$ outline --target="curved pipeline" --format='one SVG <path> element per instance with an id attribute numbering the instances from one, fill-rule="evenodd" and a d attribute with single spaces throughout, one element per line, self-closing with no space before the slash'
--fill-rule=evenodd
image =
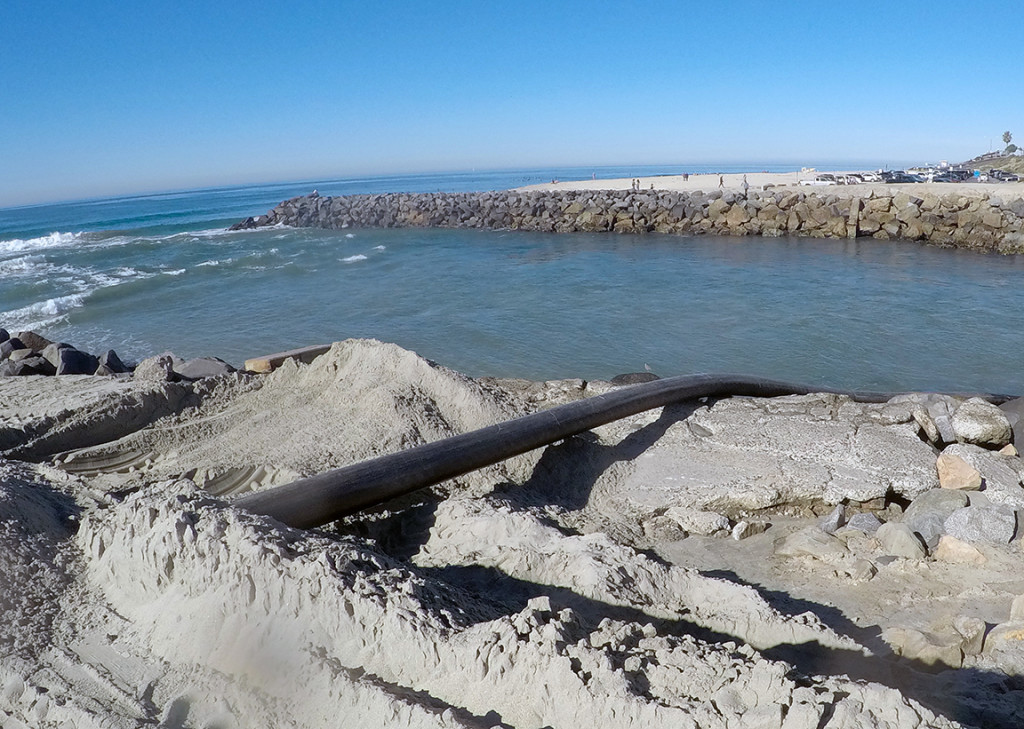
<path id="1" fill-rule="evenodd" d="M 267 515 L 296 528 L 313 528 L 393 498 L 421 489 L 639 412 L 694 398 L 734 396 L 772 397 L 817 392 L 841 394 L 861 402 L 884 402 L 899 393 L 852 392 L 744 376 L 702 374 L 670 377 L 623 388 L 438 441 L 311 476 L 283 486 L 241 496 L 232 503 L 253 513 Z M 1000 395 L 980 395 L 991 402 L 1005 402 L 1013 397 Z"/>

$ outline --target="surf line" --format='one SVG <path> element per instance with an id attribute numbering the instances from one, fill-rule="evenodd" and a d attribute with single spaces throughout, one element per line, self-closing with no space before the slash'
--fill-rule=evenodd
<path id="1" fill-rule="evenodd" d="M 295 528 L 313 528 L 376 505 L 597 427 L 651 409 L 695 398 L 736 396 L 763 397 L 825 393 L 845 395 L 858 402 L 883 403 L 900 393 L 862 392 L 808 386 L 742 375 L 699 374 L 670 377 L 634 385 L 395 453 L 339 468 L 263 491 L 247 494 L 232 501 L 233 505 L 257 514 L 267 515 Z M 1016 398 L 1007 395 L 975 394 L 996 405 Z"/>

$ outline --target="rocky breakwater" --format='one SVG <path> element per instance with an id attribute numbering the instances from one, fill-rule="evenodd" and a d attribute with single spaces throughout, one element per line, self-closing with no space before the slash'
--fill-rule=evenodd
<path id="1" fill-rule="evenodd" d="M 131 375 L 138 379 L 175 382 L 196 380 L 234 372 L 235 368 L 217 357 L 201 357 L 186 361 L 170 352 L 147 359 L 138 364 L 123 362 L 114 350 L 109 350 L 99 357 L 62 342 L 54 342 L 32 330 L 12 333 L 0 327 L 0 377 L 40 375 L 96 375 L 100 376 Z"/>
<path id="2" fill-rule="evenodd" d="M 248 218 L 231 227 L 232 231 L 279 225 L 333 229 L 379 227 L 426 227 L 529 230 L 551 232 L 594 232 L 784 236 L 795 235 L 824 238 L 908 239 L 939 245 L 1005 253 L 1024 253 L 1024 199 L 1005 200 L 994 196 L 961 195 L 955 191 L 941 195 L 854 188 L 817 192 L 779 188 L 741 194 L 733 191 L 693 192 L 651 191 L 501 191 L 466 193 L 401 193 L 328 197 L 313 194 L 284 201 L 264 215 Z"/>
<path id="3" fill-rule="evenodd" d="M 112 375 L 130 372 L 130 368 L 124 364 L 112 349 L 100 356 L 96 356 L 78 349 L 69 344 L 54 342 L 32 331 L 17 332 L 12 336 L 6 329 L 0 328 L 0 376 L 55 375 Z"/>

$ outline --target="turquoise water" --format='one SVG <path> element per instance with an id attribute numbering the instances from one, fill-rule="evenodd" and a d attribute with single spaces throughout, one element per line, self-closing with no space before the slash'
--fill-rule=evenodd
<path id="1" fill-rule="evenodd" d="M 12 330 L 30 328 L 95 352 L 111 347 L 130 360 L 170 349 L 182 356 L 215 355 L 239 365 L 249 356 L 351 337 L 377 337 L 474 375 L 604 378 L 649 367 L 657 373 L 740 372 L 850 388 L 1024 391 L 1021 338 L 1014 317 L 1024 306 L 1024 261 L 902 243 L 797 239 L 715 238 L 431 230 L 330 231 L 274 229 L 228 233 L 226 225 L 312 188 L 306 182 L 0 210 L 0 325 Z M 497 189 L 573 175 L 572 170 L 316 182 L 321 194 L 394 190 Z M 648 175 L 653 169 L 604 170 L 605 176 Z"/>

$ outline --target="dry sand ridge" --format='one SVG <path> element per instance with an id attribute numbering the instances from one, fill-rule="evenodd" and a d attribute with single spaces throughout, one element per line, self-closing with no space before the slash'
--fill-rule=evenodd
<path id="1" fill-rule="evenodd" d="M 942 449 L 986 475 L 959 506 L 1015 515 L 1024 504 L 1020 459 L 988 444 L 946 442 L 962 401 L 915 396 L 868 406 L 834 395 L 693 402 L 636 415 L 320 530 L 298 531 L 231 507 L 232 496 L 608 390 L 609 383 L 474 380 L 379 341 L 349 340 L 306 365 L 290 364 L 265 377 L 237 373 L 191 383 L 84 377 L 0 381 L 0 602 L 7 620 L 0 630 L 0 727 L 317 727 L 321 726 L 500 727 L 907 727 L 1016 726 L 1024 722 L 1024 599 L 1019 536 L 958 539 L 985 559 L 979 564 L 944 560 L 938 547 L 910 556 L 865 523 L 868 514 L 895 527 L 941 489 L 935 460 Z"/>

